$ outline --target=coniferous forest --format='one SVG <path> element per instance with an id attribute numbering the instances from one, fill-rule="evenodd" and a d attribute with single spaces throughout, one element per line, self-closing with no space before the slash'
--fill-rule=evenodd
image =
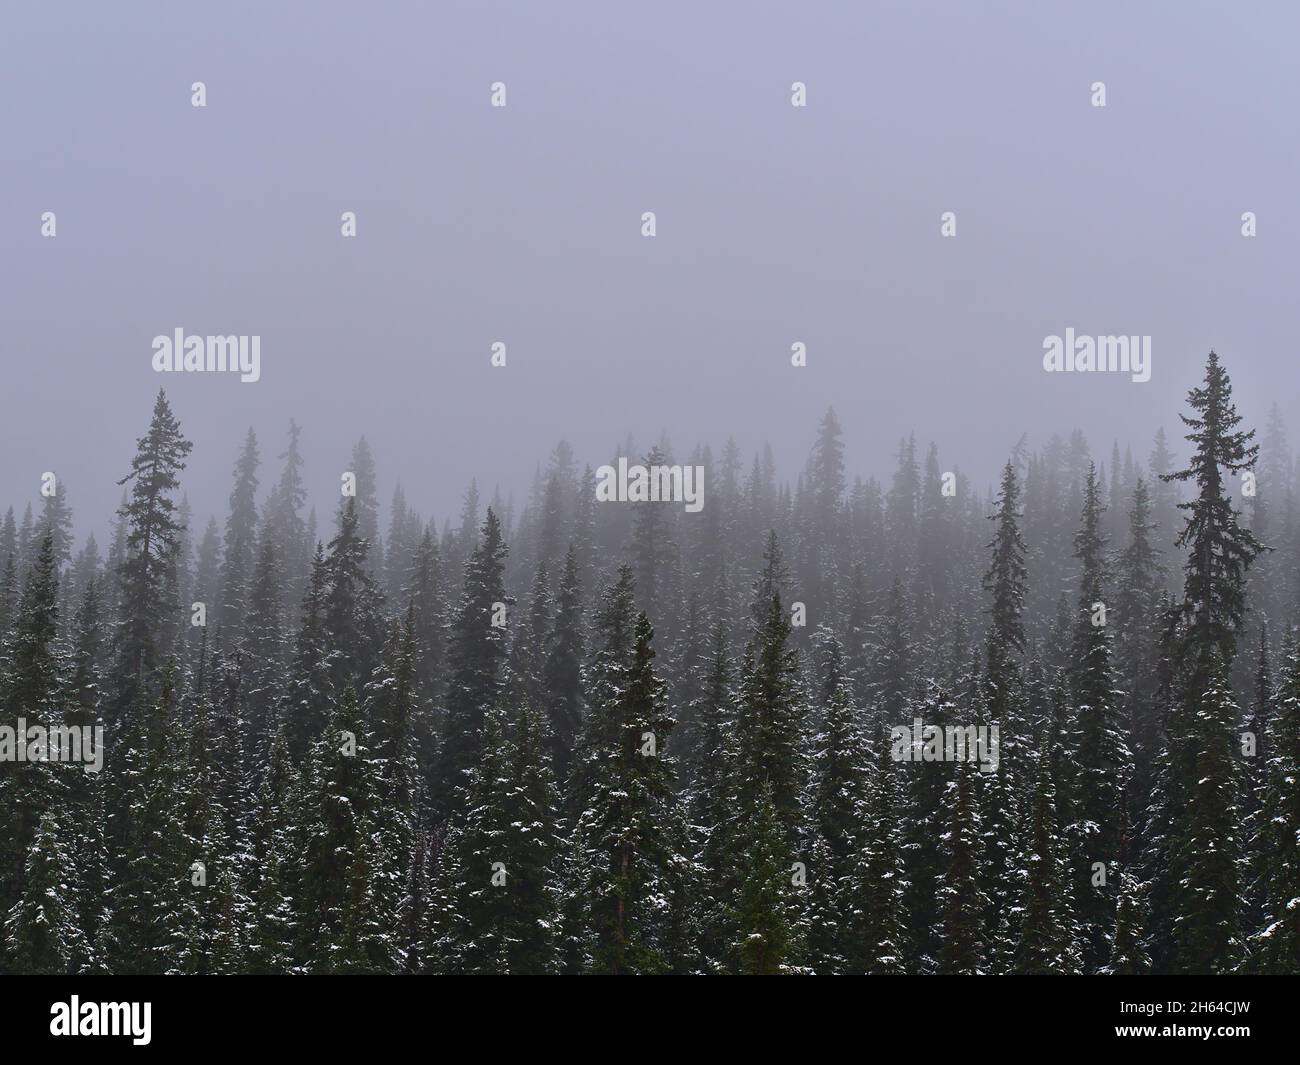
<path id="1" fill-rule="evenodd" d="M 0 529 L 0 695 L 5 721 L 104 730 L 102 771 L 41 759 L 0 761 L 2 969 L 15 973 L 1098 974 L 1300 972 L 1300 470 L 1276 408 L 1258 434 L 1237 415 L 1227 366 L 1211 353 L 1180 414 L 1186 433 L 1102 446 L 1079 431 L 1013 447 L 991 489 L 915 438 L 901 440 L 886 482 L 847 469 L 838 413 L 825 412 L 799 478 L 778 483 L 774 455 L 716 441 L 677 455 L 666 439 L 630 461 L 705 467 L 705 505 L 597 501 L 596 472 L 562 440 L 542 459 L 527 502 L 484 498 L 468 467 L 462 511 L 438 522 L 409 508 L 401 484 L 419 469 L 383 471 L 361 436 L 346 466 L 355 491 L 309 506 L 298 423 L 250 429 L 234 460 L 228 511 L 208 519 L 187 505 L 185 416 L 159 391 L 133 456 L 122 455 L 122 502 L 105 545 L 78 527 L 75 501 L 58 489 L 8 509 Z M 892 730 L 914 724 L 998 727 L 996 769 L 965 760 L 902 758 Z"/>

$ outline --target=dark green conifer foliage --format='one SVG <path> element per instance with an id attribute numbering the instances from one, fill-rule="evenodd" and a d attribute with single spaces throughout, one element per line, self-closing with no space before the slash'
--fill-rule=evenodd
<path id="1" fill-rule="evenodd" d="M 410 928 L 418 916 L 408 912 L 411 902 L 408 895 L 421 828 L 425 794 L 417 747 L 420 707 L 417 696 L 417 646 L 413 602 L 403 623 L 392 622 L 380 665 L 366 691 L 366 718 L 371 730 L 378 815 L 373 820 L 372 830 L 375 844 L 367 861 L 370 882 L 365 889 L 370 892 L 380 921 L 393 929 L 390 945 L 395 954 L 388 960 L 388 968 L 398 968 L 409 947 L 398 930 Z"/>
<path id="2" fill-rule="evenodd" d="M 916 456 L 916 444 L 914 435 L 900 441 L 897 465 L 886 500 L 884 515 L 884 531 L 890 569 L 897 575 L 911 574 L 914 568 L 918 547 L 918 511 L 921 495 L 921 478 Z"/>
<path id="3" fill-rule="evenodd" d="M 70 974 L 80 971 L 88 956 L 88 946 L 80 923 L 81 903 L 71 838 L 75 828 L 51 810 L 42 816 L 26 858 L 22 894 L 6 915 L 4 923 L 5 952 L 10 972 L 21 975 L 38 974 Z"/>
<path id="4" fill-rule="evenodd" d="M 507 599 L 503 579 L 506 548 L 497 514 L 489 507 L 480 535 L 465 565 L 464 586 L 452 631 L 449 652 L 449 681 L 446 699 L 446 715 L 439 760 L 437 807 L 444 811 L 450 808 L 463 781 L 463 774 L 477 762 L 479 735 L 485 713 L 499 700 L 507 651 L 506 628 L 495 624 L 502 609 L 508 609 L 512 601 Z"/>
<path id="5" fill-rule="evenodd" d="M 1019 528 L 1019 485 L 1014 465 L 1008 461 L 1003 471 L 995 514 L 990 516 L 996 527 L 994 539 L 988 546 L 991 552 L 990 566 L 984 578 L 984 588 L 992 595 L 990 634 L 990 647 L 1004 654 L 1023 650 L 1025 638 L 1023 619 L 1025 576 L 1025 544 Z"/>
<path id="6" fill-rule="evenodd" d="M 1257 863 L 1256 893 L 1264 912 L 1251 938 L 1252 970 L 1269 973 L 1294 973 L 1300 970 L 1300 903 L 1300 864 L 1296 860 L 1297 841 L 1300 837 L 1300 655 L 1293 651 L 1287 664 L 1286 675 L 1277 700 L 1278 712 L 1270 730 L 1269 757 L 1256 845 Z"/>
<path id="7" fill-rule="evenodd" d="M 175 597 L 175 569 L 182 533 L 173 496 L 193 445 L 185 439 L 162 389 L 156 398 L 149 430 L 139 440 L 130 473 L 117 483 L 131 486 L 128 500 L 118 512 L 125 522 L 125 551 L 117 578 L 121 589 L 120 624 L 116 632 L 116 690 L 107 724 L 112 724 L 134 704 L 148 703 L 154 690 L 152 675 L 160 663 L 162 631 L 172 613 L 180 609 Z"/>
<path id="8" fill-rule="evenodd" d="M 1116 922 L 1112 943 L 1112 952 L 1107 964 L 1098 971 L 1103 975 L 1139 975 L 1149 971 L 1151 963 L 1144 946 L 1144 899 L 1141 885 L 1133 873 L 1126 869 L 1120 869 L 1117 891 Z"/>
<path id="9" fill-rule="evenodd" d="M 347 684 L 359 688 L 370 676 L 377 663 L 383 637 L 382 595 L 371 573 L 370 551 L 372 543 L 362 535 L 361 513 L 355 498 L 350 498 L 341 511 L 338 533 L 328 545 L 324 565 L 324 588 L 322 616 L 334 690 L 342 690 Z"/>
<path id="10" fill-rule="evenodd" d="M 1009 461 L 1004 467 L 995 512 L 988 517 L 995 523 L 995 536 L 988 546 L 992 557 L 982 585 L 991 596 L 990 621 L 985 640 L 986 662 L 983 691 L 978 697 L 973 691 L 967 701 L 983 700 L 980 720 L 990 726 L 997 723 L 1000 731 L 1000 769 L 981 780 L 986 862 L 982 872 L 988 903 L 986 930 L 994 956 L 980 959 L 1000 969 L 1012 940 L 1008 929 L 1015 900 L 1013 883 L 1017 872 L 1020 813 L 1017 799 L 1022 783 L 1016 776 L 1018 738 L 1026 729 L 1021 656 L 1025 647 L 1024 611 L 1026 578 L 1025 543 L 1020 530 L 1020 488 L 1014 464 Z M 966 966 L 974 954 L 959 959 Z"/>
<path id="11" fill-rule="evenodd" d="M 410 610 L 409 620 L 418 650 L 415 658 L 416 750 L 427 793 L 432 794 L 438 758 L 437 748 L 440 741 L 441 709 L 446 677 L 446 648 L 447 644 L 444 579 L 438 543 L 431 526 L 425 528 L 413 555 L 410 578 L 402 594 Z"/>
<path id="12" fill-rule="evenodd" d="M 610 683 L 604 698 L 592 699 L 591 710 L 600 720 L 586 753 L 585 777 L 591 785 L 590 797 L 577 821 L 576 830 L 582 842 L 583 883 L 589 964 L 592 972 L 614 974 L 664 971 L 668 966 L 661 922 L 670 905 L 667 898 L 670 872 L 676 857 L 670 829 L 674 770 L 666 751 L 673 723 L 667 712 L 664 686 L 654 670 L 653 630 L 643 611 L 636 618 L 631 660 L 622 672 L 623 683 Z M 620 612 L 621 590 L 626 586 L 622 581 L 611 591 L 610 615 Z M 616 646 L 619 638 L 611 633 L 605 647 Z"/>
<path id="13" fill-rule="evenodd" d="M 800 790 L 804 769 L 801 746 L 804 711 L 799 681 L 798 652 L 790 646 L 791 620 L 778 591 L 772 592 L 745 653 L 742 666 L 736 725 L 738 765 L 738 806 L 734 816 L 742 818 L 750 816 L 762 787 L 768 786 L 777 817 L 791 846 L 795 841 L 800 819 Z"/>
<path id="14" fill-rule="evenodd" d="M 1078 933 L 1071 904 L 1070 871 L 1062 857 L 1056 821 L 1056 797 L 1047 750 L 1038 752 L 1038 773 L 1029 819 L 1025 852 L 1027 875 L 1022 888 L 1019 938 L 1012 971 L 1019 974 L 1078 974 L 1083 963 L 1076 937 Z"/>
<path id="15" fill-rule="evenodd" d="M 272 490 L 264 506 L 263 542 L 270 544 L 274 555 L 280 562 L 281 588 L 281 609 L 287 617 L 297 610 L 305 592 L 315 536 L 309 537 L 301 512 L 307 498 L 303 478 L 303 463 L 299 446 L 301 428 L 291 419 L 289 423 L 289 441 L 285 451 L 279 456 L 284 462 L 280 479 Z"/>
<path id="16" fill-rule="evenodd" d="M 71 675 L 68 682 L 69 703 L 66 713 L 67 723 L 75 725 L 92 725 L 98 716 L 103 695 L 102 684 L 102 610 L 98 579 L 92 575 L 85 584 L 72 626 Z"/>
<path id="17" fill-rule="evenodd" d="M 1243 753 L 1243 784 L 1242 801 L 1249 831 L 1253 833 L 1257 824 L 1267 778 L 1267 768 L 1271 753 L 1269 745 L 1275 727 L 1276 697 L 1272 672 L 1268 622 L 1264 621 L 1260 629 L 1260 642 L 1256 658 L 1253 689 L 1253 702 L 1249 715 L 1243 724 L 1254 740 L 1254 752 L 1248 756 Z"/>
<path id="18" fill-rule="evenodd" d="M 900 762 L 897 771 L 903 774 L 907 814 L 902 823 L 902 852 L 904 863 L 904 920 L 907 937 L 907 968 L 914 972 L 933 972 L 940 944 L 937 897 L 946 859 L 935 839 L 950 816 L 947 793 L 952 776 L 951 765 L 938 761 L 905 761 L 909 753 L 904 745 L 894 749 L 891 742 L 891 752 Z M 926 682 L 912 714 L 924 725 L 941 729 L 953 721 L 957 711 L 946 691 L 931 677 Z M 912 730 L 912 721 L 895 723 Z"/>
<path id="19" fill-rule="evenodd" d="M 931 444 L 927 453 L 924 479 L 919 505 L 917 578 L 915 583 L 916 597 L 924 608 L 922 612 L 923 617 L 940 612 L 949 605 L 953 595 L 954 539 L 953 527 L 956 508 L 954 495 L 944 496 L 944 475 L 940 468 L 937 446 Z"/>
<path id="20" fill-rule="evenodd" d="M 51 534 L 47 531 L 41 540 L 36 560 L 28 573 L 8 651 L 7 675 L 1 677 L 5 723 L 16 732 L 20 724 L 51 729 L 63 721 L 62 690 L 67 665 L 57 643 L 59 625 L 57 565 Z M 0 913 L 7 912 L 22 891 L 23 869 L 43 814 L 54 806 L 64 790 L 65 778 L 51 762 L 16 759 L 16 751 L 0 761 L 0 805 L 7 823 L 5 832 L 0 835 Z"/>
<path id="21" fill-rule="evenodd" d="M 936 904 L 940 928 L 937 971 L 943 974 L 977 974 L 987 971 L 988 944 L 985 929 L 989 901 L 981 886 L 984 874 L 981 868 L 981 820 L 975 775 L 978 771 L 973 762 L 957 763 L 946 797 L 950 814 L 942 838 L 944 867 L 936 893 Z"/>
<path id="22" fill-rule="evenodd" d="M 557 870 L 562 844 L 557 828 L 559 795 L 550 766 L 548 737 L 539 710 L 522 706 L 515 715 L 512 781 L 507 799 L 510 819 L 509 844 L 516 929 L 508 953 L 511 972 L 537 974 L 555 972 L 558 962 L 559 904 Z"/>
<path id="23" fill-rule="evenodd" d="M 690 792 L 688 816 L 695 845 L 699 899 L 697 905 L 699 936 L 697 947 L 711 970 L 725 967 L 734 937 L 727 932 L 739 873 L 729 858 L 735 852 L 733 815 L 736 801 L 737 753 L 734 740 L 735 705 L 730 660 L 730 646 L 726 626 L 719 621 L 714 628 L 709 666 L 693 714 L 698 730 L 698 764 Z"/>
<path id="24" fill-rule="evenodd" d="M 247 719 L 244 727 L 252 750 L 264 752 L 269 741 L 275 707 L 282 697 L 285 680 L 284 645 L 281 618 L 282 591 L 273 541 L 268 537 L 263 540 L 251 584 L 243 637 L 239 652 L 245 678 Z"/>
<path id="25" fill-rule="evenodd" d="M 64 486 L 0 517 L 0 725 L 105 728 L 103 773 L 19 758 L 6 730 L 0 746 L 0 970 L 63 973 L 1220 973 L 1300 970 L 1300 667 L 1291 626 L 1300 596 L 1300 474 L 1275 415 L 1258 456 L 1234 409 L 1226 372 L 1212 354 L 1187 416 L 1191 455 L 1179 470 L 1160 433 L 1147 475 L 1117 444 L 1100 472 L 1081 431 L 1016 444 L 994 499 L 958 475 L 954 497 L 933 445 L 920 464 L 914 440 L 903 440 L 887 498 L 875 480 L 845 476 L 844 432 L 828 411 L 802 474 L 782 483 L 771 448 L 760 447 L 746 480 L 737 446 L 694 445 L 685 463 L 707 469 L 707 506 L 698 516 L 662 502 L 605 507 L 562 441 L 524 507 L 471 485 L 459 521 L 425 522 L 396 485 L 381 554 L 374 463 L 363 440 L 352 455 L 358 495 L 342 501 L 328 549 L 317 543 L 294 422 L 280 476 L 259 508 L 257 439 L 242 441 L 228 513 L 197 523 L 179 482 L 191 449 L 161 392 L 129 473 L 103 565 L 92 535 L 76 544 Z M 997 766 L 920 758 L 898 725 L 921 731 L 998 726 Z M 666 437 L 645 461 L 673 462 Z M 207 625 L 190 624 L 192 602 L 207 604 Z M 1259 493 L 1241 476 L 1259 467 Z"/>
<path id="26" fill-rule="evenodd" d="M 240 863 L 238 829 L 230 803 L 239 801 L 222 779 L 239 764 L 226 742 L 237 737 L 224 733 L 214 718 L 206 693 L 200 691 L 188 731 L 188 761 L 184 767 L 185 785 L 181 813 L 189 859 L 182 884 L 182 903 L 186 926 L 177 968 L 185 974 L 206 975 L 222 971 L 216 966 L 223 964 L 238 970 L 243 964 L 242 919 L 247 910 L 239 873 Z"/>
<path id="27" fill-rule="evenodd" d="M 903 721 L 910 680 L 910 673 L 913 655 L 908 606 L 902 581 L 896 577 L 891 587 L 883 616 L 878 623 L 872 667 L 871 698 L 879 716 L 878 724 L 889 726 Z"/>
<path id="28" fill-rule="evenodd" d="M 193 918 L 182 888 L 188 885 L 194 853 L 184 824 L 190 785 L 187 773 L 188 736 L 175 711 L 174 665 L 169 662 L 162 671 L 160 695 L 137 726 L 138 740 L 120 753 L 117 786 L 127 805 L 114 832 L 122 847 L 122 861 L 114 872 L 111 890 L 111 915 L 104 961 L 111 972 L 123 974 L 180 973 Z"/>
<path id="29" fill-rule="evenodd" d="M 813 738 L 812 785 L 809 807 L 816 831 L 825 841 L 835 859 L 845 863 L 859 850 L 860 818 L 866 783 L 865 742 L 859 712 L 853 703 L 847 680 L 844 676 L 841 647 L 833 633 L 822 633 L 824 668 L 819 733 Z"/>
<path id="30" fill-rule="evenodd" d="M 736 946 L 742 973 L 752 975 L 778 974 L 786 970 L 794 946 L 797 905 L 793 897 L 791 854 L 784 827 L 773 800 L 771 785 L 764 783 L 755 801 L 752 819 L 746 827 L 743 852 L 747 862 L 737 901 L 734 922 L 738 937 Z"/>
<path id="31" fill-rule="evenodd" d="M 509 689 L 512 700 L 526 703 L 531 706 L 540 706 L 543 698 L 543 673 L 547 643 L 551 633 L 553 607 L 547 566 L 543 560 L 536 569 L 526 611 L 521 623 L 514 630 L 508 665 Z"/>
<path id="32" fill-rule="evenodd" d="M 1121 839 L 1120 859 L 1111 874 L 1117 877 L 1117 898 L 1115 928 L 1111 941 L 1111 954 L 1106 964 L 1098 971 L 1102 975 L 1140 975 L 1151 969 L 1151 960 L 1145 948 L 1147 906 L 1145 888 L 1130 863 L 1130 844 L 1127 818 L 1125 818 Z"/>
<path id="33" fill-rule="evenodd" d="M 340 506 L 338 521 L 341 531 L 346 511 L 351 507 L 355 507 L 356 525 L 355 537 L 367 541 L 368 551 L 363 563 L 366 573 L 372 577 L 384 572 L 383 550 L 379 533 L 379 509 L 378 480 L 373 456 L 366 438 L 362 436 L 352 450 L 349 471 L 355 475 L 355 495 L 349 498 L 347 503 Z"/>
<path id="34" fill-rule="evenodd" d="M 250 427 L 233 471 L 235 479 L 229 502 L 229 511 L 226 522 L 222 560 L 220 600 L 214 613 L 223 630 L 237 632 L 249 607 L 256 555 L 256 535 L 257 519 L 256 496 L 258 484 L 257 471 L 260 464 L 256 435 Z"/>
<path id="35" fill-rule="evenodd" d="M 586 807 L 595 784 L 595 773 L 603 754 L 616 746 L 619 740 L 617 715 L 611 710 L 617 703 L 626 687 L 633 654 L 636 613 L 634 593 L 635 583 L 631 567 L 625 564 L 619 567 L 616 577 L 604 590 L 595 613 L 593 639 L 596 649 L 586 673 L 584 700 L 587 708 L 578 742 L 573 755 L 565 796 L 566 810 L 571 821 Z"/>
<path id="36" fill-rule="evenodd" d="M 15 554 L 12 550 L 6 555 L 3 567 L 0 571 L 0 642 L 7 635 L 17 614 L 17 605 L 20 592 L 20 583 Z"/>
<path id="37" fill-rule="evenodd" d="M 38 550 L 42 539 L 47 535 L 51 537 L 56 571 L 60 571 L 71 559 L 73 537 L 72 528 L 72 512 L 67 502 L 66 483 L 61 479 L 56 478 L 48 494 L 43 493 L 41 515 L 35 526 L 33 544 Z"/>
<path id="38" fill-rule="evenodd" d="M 302 619 L 295 641 L 287 688 L 280 708 L 280 718 L 291 753 L 297 759 L 302 759 L 325 724 L 335 692 L 332 663 L 325 612 L 328 577 L 322 545 L 317 543 L 312 563 L 310 576 L 301 609 Z"/>
<path id="39" fill-rule="evenodd" d="M 1164 567 L 1157 544 L 1149 489 L 1145 480 L 1137 478 L 1128 517 L 1128 540 L 1117 559 L 1115 601 L 1115 664 L 1120 686 L 1127 696 L 1129 733 L 1134 765 L 1133 794 L 1149 794 L 1151 787 L 1150 767 L 1154 760 L 1159 741 L 1158 732 L 1160 726 L 1156 706 L 1159 619 L 1160 615 L 1159 597 L 1164 585 Z"/>
<path id="40" fill-rule="evenodd" d="M 1118 859 L 1121 821 L 1131 758 L 1125 737 L 1126 729 L 1121 717 L 1122 693 L 1117 691 L 1111 660 L 1104 587 L 1106 538 L 1103 532 L 1100 490 L 1094 467 L 1090 463 L 1085 481 L 1082 520 L 1075 539 L 1075 555 L 1081 566 L 1080 587 L 1074 634 L 1074 655 L 1069 677 L 1078 737 L 1073 804 L 1079 852 L 1073 878 L 1075 899 L 1083 935 L 1083 963 L 1088 972 L 1097 969 L 1111 954 L 1109 939 L 1114 926 L 1115 884 L 1109 880 L 1104 886 L 1093 883 L 1093 870 L 1097 862 L 1108 867 Z"/>
<path id="41" fill-rule="evenodd" d="M 479 761 L 469 775 L 465 796 L 456 806 L 452 827 L 444 842 L 434 889 L 434 928 L 431 954 L 435 971 L 450 973 L 544 973 L 554 969 L 557 920 L 552 868 L 557 843 L 553 828 L 555 793 L 540 761 L 541 742 L 531 710 L 522 713 L 512 738 L 505 711 L 499 706 L 485 715 Z"/>
<path id="42" fill-rule="evenodd" d="M 358 840 L 346 870 L 337 939 L 330 943 L 316 971 L 337 974 L 375 974 L 393 971 L 392 940 L 384 920 L 388 915 L 384 905 L 382 884 L 384 857 L 380 852 L 375 827 L 368 816 L 363 816 L 358 826 Z"/>
<path id="43" fill-rule="evenodd" d="M 312 746 L 302 820 L 302 872 L 297 914 L 298 955 L 310 971 L 327 971 L 337 962 L 337 952 L 344 948 L 349 889 L 358 886 L 348 880 L 359 851 L 368 844 L 369 821 L 375 806 L 375 781 L 368 732 L 363 728 L 355 691 L 349 686 Z"/>
<path id="44" fill-rule="evenodd" d="M 861 812 L 861 837 L 851 881 L 852 920 L 847 937 L 846 966 L 848 972 L 886 975 L 906 972 L 906 932 L 904 926 L 903 806 L 900 791 L 900 775 L 904 768 L 893 760 L 887 733 L 882 730 L 876 741 L 877 754 Z"/>
<path id="45" fill-rule="evenodd" d="M 547 651 L 542 671 L 542 690 L 555 775 L 561 782 L 567 779 L 571 752 L 581 729 L 583 707 L 582 684 L 582 664 L 585 653 L 578 559 L 575 547 L 570 545 L 564 564 L 553 625 L 546 644 Z"/>
<path id="46" fill-rule="evenodd" d="M 813 751 L 809 801 L 814 855 L 811 877 L 815 899 L 806 946 L 817 972 L 843 971 L 844 961 L 842 950 L 852 924 L 852 874 L 862 843 L 862 819 L 866 785 L 865 742 L 860 718 L 843 673 L 842 652 L 833 632 L 818 632 L 823 660 L 822 705 L 820 711 L 820 729 L 812 741 Z"/>
<path id="47" fill-rule="evenodd" d="M 1203 384 L 1189 392 L 1188 403 L 1195 414 L 1179 416 L 1190 431 L 1186 438 L 1195 447 L 1187 468 L 1163 476 L 1169 482 L 1193 482 L 1197 495 L 1177 506 L 1187 515 L 1176 544 L 1187 549 L 1182 610 L 1187 623 L 1180 650 L 1189 661 L 1195 682 L 1202 684 L 1212 679 L 1211 655 L 1216 649 L 1222 662 L 1231 665 L 1245 611 L 1245 578 L 1250 565 L 1265 547 L 1242 525 L 1225 477 L 1253 469 L 1260 448 L 1251 442 L 1255 431 L 1239 430 L 1240 418 L 1233 403 L 1231 383 L 1215 352 L 1209 354 Z"/>
<path id="48" fill-rule="evenodd" d="M 1183 972 L 1231 972 L 1242 959 L 1243 948 L 1240 921 L 1240 853 L 1237 835 L 1237 773 L 1232 747 L 1239 712 L 1228 684 L 1226 669 L 1215 648 L 1211 659 L 1208 691 L 1197 698 L 1190 739 L 1195 749 L 1195 779 L 1189 783 L 1187 807 L 1178 839 L 1177 867 L 1185 872 L 1176 897 L 1177 917 L 1172 928 L 1176 962 Z"/>
<path id="49" fill-rule="evenodd" d="M 1153 900 L 1155 928 L 1169 931 L 1167 956 L 1155 960 L 1185 972 L 1227 972 L 1238 964 L 1242 954 L 1237 829 L 1238 782 L 1231 738 L 1240 722 L 1228 678 L 1245 612 L 1245 582 L 1248 568 L 1264 547 L 1240 522 L 1226 478 L 1253 468 L 1258 450 L 1251 431 L 1240 430 L 1228 375 L 1211 351 L 1203 384 L 1188 393 L 1193 415 L 1181 415 L 1194 449 L 1187 468 L 1165 475 L 1166 480 L 1193 483 L 1196 496 L 1180 505 L 1186 516 L 1177 544 L 1187 549 L 1182 602 L 1170 626 L 1175 657 L 1166 725 L 1169 766 L 1160 779 L 1158 803 L 1165 813 L 1165 832 L 1149 833 L 1148 846 L 1159 849 L 1153 861 L 1160 869 Z"/>
<path id="50" fill-rule="evenodd" d="M 251 881 L 247 888 L 252 908 L 252 920 L 247 932 L 246 964 L 248 972 L 256 974 L 282 974 L 290 972 L 293 966 L 296 919 L 293 903 L 298 887 L 299 852 L 296 801 L 299 795 L 297 772 L 291 763 L 288 744 L 284 730 L 280 728 L 272 737 L 269 748 L 267 768 L 263 777 L 252 822 L 250 846 Z"/>

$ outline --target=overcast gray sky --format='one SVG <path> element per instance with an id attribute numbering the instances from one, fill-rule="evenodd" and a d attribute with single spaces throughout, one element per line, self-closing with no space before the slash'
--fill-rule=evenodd
<path id="1" fill-rule="evenodd" d="M 605 462 L 629 430 L 645 445 L 667 431 L 678 451 L 734 434 L 747 453 L 770 439 L 784 475 L 797 472 L 828 402 L 842 415 L 851 472 L 888 474 L 897 437 L 912 430 L 987 485 L 1018 435 L 1082 428 L 1104 460 L 1115 436 L 1145 456 L 1155 425 L 1171 427 L 1211 345 L 1225 357 L 1243 414 L 1260 425 L 1272 399 L 1294 414 L 1300 379 L 1293 337 L 1300 207 L 1296 4 L 958 3 L 559 3 L 5 3 L 0 16 L 0 318 L 4 323 L 0 504 L 36 501 L 41 471 L 62 476 L 79 526 L 103 528 L 161 382 L 196 447 L 186 481 L 200 520 L 224 508 L 237 443 L 251 423 L 263 439 L 264 485 L 276 477 L 287 418 L 302 422 L 313 500 L 332 507 L 353 441 L 365 432 L 375 452 L 384 504 L 399 475 L 414 506 L 443 520 L 472 476 L 523 494 L 534 464 L 564 435 L 584 461 Z M 152 372 L 150 339 L 174 329 L 262 336 L 261 382 Z M 1065 331 L 1152 335 L 1153 380 L 1043 373 L 1042 338 Z M 489 367 L 489 344 L 508 344 L 508 367 Z M 357 212 L 358 237 L 340 237 L 339 214 Z M 939 236 L 941 212 L 957 212 L 957 237 Z M 506 83 L 508 107 L 489 107 L 491 82 Z M 808 344 L 808 367 L 790 367 L 792 342 Z M 808 107 L 790 106 L 791 82 L 807 83 Z M 41 237 L 41 212 L 57 212 L 57 238 Z M 657 212 L 658 236 L 640 236 L 641 212 Z M 1241 237 L 1241 212 L 1257 213 L 1259 236 Z M 206 82 L 207 108 L 191 107 L 192 82 Z M 1092 82 L 1106 82 L 1107 107 L 1090 106 Z"/>

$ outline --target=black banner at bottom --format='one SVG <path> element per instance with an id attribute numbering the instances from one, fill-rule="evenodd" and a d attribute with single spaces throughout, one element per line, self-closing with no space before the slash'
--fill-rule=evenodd
<path id="1" fill-rule="evenodd" d="M 439 1045 L 460 1036 L 490 1053 L 520 1040 L 530 1047 L 562 1038 L 593 1050 L 607 1034 L 639 1030 L 652 1041 L 670 1024 L 678 1051 L 699 1050 L 757 1036 L 795 1046 L 821 1045 L 826 1036 L 842 1032 L 865 1047 L 882 1038 L 935 1049 L 995 1045 L 1000 1049 L 1040 1049 L 1045 1045 L 1177 1043 L 1180 1054 L 1198 1044 L 1217 1054 L 1232 1053 L 1232 1044 L 1285 1046 L 1296 1016 L 1296 984 L 1281 977 L 996 978 L 908 977 L 853 981 L 829 998 L 810 981 L 768 981 L 745 988 L 746 1006 L 737 1012 L 733 991 L 709 996 L 701 984 L 691 993 L 641 987 L 633 998 L 591 985 L 558 985 L 555 999 L 533 987 L 524 993 L 499 980 L 491 986 L 425 978 L 328 978 L 30 977 L 6 979 L 5 1035 L 8 1046 L 69 1050 L 94 1055 L 111 1042 L 130 1052 L 245 1049 L 283 1046 L 297 1050 L 399 1049 L 435 1034 Z"/>

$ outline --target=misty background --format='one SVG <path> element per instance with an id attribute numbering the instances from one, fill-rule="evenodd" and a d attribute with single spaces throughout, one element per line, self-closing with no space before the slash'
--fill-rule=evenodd
<path id="1" fill-rule="evenodd" d="M 841 415 L 849 474 L 887 476 L 900 437 L 912 431 L 985 490 L 1022 432 L 1038 447 L 1051 432 L 1082 428 L 1101 462 L 1116 438 L 1144 460 L 1162 423 L 1179 460 L 1187 454 L 1175 419 L 1212 346 L 1225 357 L 1245 423 L 1260 428 L 1275 399 L 1292 423 L 1300 375 L 1292 350 L 1300 178 L 1294 123 L 1300 104 L 1293 54 L 1300 13 L 1284 5 L 1092 4 L 1066 12 L 1031 3 L 563 4 L 4 4 L 0 11 L 0 308 L 4 329 L 0 502 L 37 505 L 40 473 L 55 470 L 74 510 L 78 544 L 92 527 L 101 539 L 161 384 L 195 447 L 183 480 L 199 528 L 225 508 L 237 448 L 250 424 L 261 441 L 263 492 L 278 473 L 290 416 L 302 424 L 307 481 L 325 533 L 354 442 L 364 433 L 376 458 L 382 504 L 400 477 L 409 503 L 437 521 L 456 520 L 469 478 L 524 503 L 536 460 L 564 436 L 584 464 L 609 462 L 631 431 L 641 452 L 666 433 L 681 462 L 694 444 L 736 438 L 746 457 L 770 441 L 782 479 L 798 474 L 828 404 Z M 262 336 L 262 379 L 151 371 L 151 338 L 175 330 Z M 1082 334 L 1151 334 L 1153 379 L 1134 385 L 1126 374 L 1045 374 L 1041 341 L 1070 327 Z M 957 238 L 939 237 L 941 212 L 957 212 Z M 489 107 L 492 82 L 507 83 L 508 108 Z M 341 212 L 357 212 L 358 237 L 340 237 Z M 791 82 L 807 83 L 808 107 L 790 107 Z M 41 212 L 57 213 L 58 238 L 40 236 Z M 490 367 L 489 345 L 507 343 L 508 367 Z M 790 367 L 792 342 L 808 344 L 808 367 Z M 657 212 L 658 236 L 640 236 L 641 212 Z M 1240 236 L 1242 211 L 1258 215 L 1258 237 Z M 207 108 L 190 106 L 192 82 L 207 83 Z M 1106 82 L 1107 107 L 1090 106 L 1092 82 Z"/>

